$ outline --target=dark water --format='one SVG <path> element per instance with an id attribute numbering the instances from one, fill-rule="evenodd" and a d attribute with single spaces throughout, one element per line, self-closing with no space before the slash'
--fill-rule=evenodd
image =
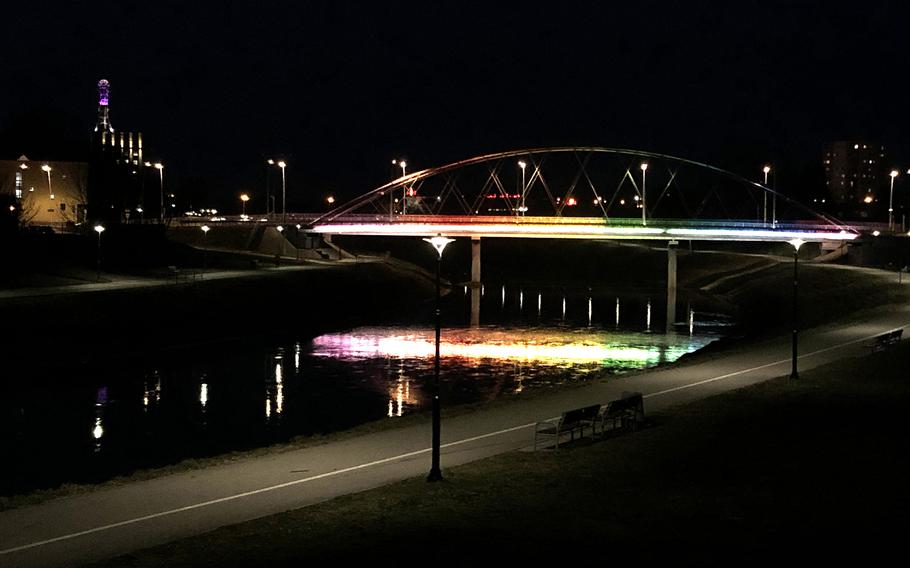
<path id="1" fill-rule="evenodd" d="M 312 337 L 252 338 L 153 353 L 138 361 L 115 360 L 92 369 L 81 368 L 60 376 L 10 376 L 0 406 L 6 461 L 0 480 L 3 495 L 70 482 L 99 481 L 140 468 L 160 466 L 185 459 L 262 446 L 300 436 L 335 432 L 374 420 L 389 420 L 428 409 L 435 348 L 431 306 L 403 307 L 401 321 Z M 441 347 L 441 398 L 445 406 L 518 396 L 532 389 L 551 389 L 604 372 L 617 373 L 671 362 L 722 335 L 730 320 L 694 305 L 680 304 L 676 331 L 665 334 L 664 297 L 584 291 L 486 286 L 480 299 L 480 326 L 471 326 L 471 293 L 459 289 L 443 300 L 444 324 Z"/>

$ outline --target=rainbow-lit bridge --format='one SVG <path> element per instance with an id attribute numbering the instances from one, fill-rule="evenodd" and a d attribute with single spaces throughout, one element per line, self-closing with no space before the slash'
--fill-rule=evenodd
<path id="1" fill-rule="evenodd" d="M 720 168 L 682 158 L 645 151 L 602 147 L 560 147 L 519 150 L 485 155 L 404 175 L 320 216 L 303 220 L 310 232 L 332 235 L 423 236 L 440 234 L 451 237 L 564 238 L 599 239 L 765 241 L 847 242 L 856 238 L 858 233 L 834 218 L 818 213 L 771 189 L 766 182 L 761 184 Z"/>
<path id="2" fill-rule="evenodd" d="M 667 287 L 668 330 L 676 314 L 676 245 L 681 240 L 791 242 L 797 251 L 803 242 L 819 242 L 837 247 L 858 237 L 858 232 L 829 216 L 816 212 L 769 187 L 769 167 L 764 168 L 762 184 L 705 163 L 647 151 L 600 147 L 561 147 L 518 150 L 485 155 L 408 174 L 402 162 L 402 176 L 306 223 L 307 231 L 327 235 L 422 237 L 438 235 L 471 238 L 472 248 L 471 284 L 480 285 L 480 244 L 482 238 L 533 238 L 666 241 L 668 258 Z M 476 294 L 471 303 L 480 303 Z"/>

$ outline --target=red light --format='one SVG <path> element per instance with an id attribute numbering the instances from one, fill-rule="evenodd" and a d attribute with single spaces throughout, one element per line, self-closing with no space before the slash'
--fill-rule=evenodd
<path id="1" fill-rule="evenodd" d="M 577 204 L 577 200 L 573 197 L 571 197 L 566 200 L 566 204 L 569 206 L 574 206 Z"/>
<path id="2" fill-rule="evenodd" d="M 408 196 L 412 196 L 410 197 L 416 196 L 416 191 L 413 189 L 415 188 L 409 188 L 408 191 Z"/>

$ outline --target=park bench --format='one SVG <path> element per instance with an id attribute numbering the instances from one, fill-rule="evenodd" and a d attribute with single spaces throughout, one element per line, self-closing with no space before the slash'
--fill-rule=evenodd
<path id="1" fill-rule="evenodd" d="M 875 337 L 872 343 L 865 346 L 871 348 L 873 352 L 885 349 L 890 346 L 899 343 L 904 329 L 900 328 L 898 329 L 883 333 Z"/>
<path id="2" fill-rule="evenodd" d="M 593 436 L 601 405 L 599 404 L 571 410 L 564 412 L 555 423 L 551 420 L 537 423 L 535 427 L 534 450 L 538 449 L 538 439 L 547 437 L 555 439 L 555 450 L 559 447 L 560 438 L 568 433 L 573 441 L 575 433 L 579 432 L 579 437 L 583 437 L 585 427 L 591 426 Z"/>
<path id="3" fill-rule="evenodd" d="M 611 428 L 615 430 L 618 422 L 620 427 L 624 428 L 628 426 L 634 431 L 639 422 L 644 419 L 643 398 L 641 393 L 636 392 L 634 393 L 624 393 L 620 399 L 613 400 L 603 406 L 599 419 L 601 424 L 601 435 L 605 435 L 607 422 L 611 422 Z"/>

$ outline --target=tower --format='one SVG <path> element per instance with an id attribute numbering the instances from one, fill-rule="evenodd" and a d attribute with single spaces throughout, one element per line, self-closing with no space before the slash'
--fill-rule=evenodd
<path id="1" fill-rule="evenodd" d="M 97 133 L 100 132 L 103 140 L 113 135 L 114 130 L 111 124 L 109 114 L 109 102 L 110 84 L 106 79 L 102 79 L 97 83 L 98 97 L 98 115 L 94 131 Z"/>

